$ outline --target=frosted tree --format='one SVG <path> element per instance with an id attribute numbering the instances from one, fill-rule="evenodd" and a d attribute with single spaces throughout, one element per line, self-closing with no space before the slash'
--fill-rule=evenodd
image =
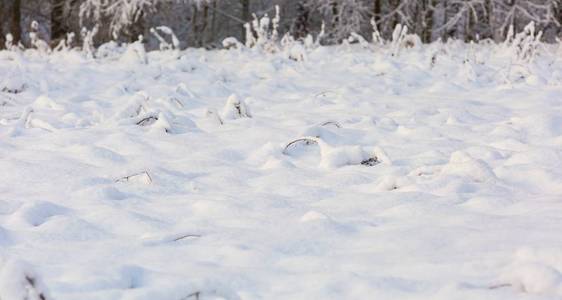
<path id="1" fill-rule="evenodd" d="M 497 32 L 502 36 L 505 36 L 510 26 L 513 26 L 516 31 L 520 30 L 529 23 L 533 22 L 538 25 L 545 25 L 549 23 L 553 23 L 560 27 L 559 13 L 558 8 L 560 4 L 560 0 L 509 0 L 507 1 L 493 0 L 491 6 L 494 22 L 492 25 Z"/>
<path id="2" fill-rule="evenodd" d="M 327 19 L 329 40 L 333 42 L 339 42 L 346 39 L 354 32 L 360 32 L 362 25 L 368 24 L 369 18 L 369 8 L 364 1 L 358 0 L 310 0 L 313 7 L 322 15 Z"/>
<path id="3" fill-rule="evenodd" d="M 193 3 L 199 6 L 210 1 L 206 0 L 116 0 L 84 0 L 80 6 L 80 17 L 82 21 L 89 20 L 99 23 L 107 19 L 109 23 L 108 28 L 110 35 L 115 39 L 122 35 L 131 41 L 137 39 L 138 35 L 142 34 L 145 28 L 143 24 L 146 18 L 157 11 L 159 5 L 165 3 L 176 2 Z"/>
<path id="4" fill-rule="evenodd" d="M 54 41 L 56 43 L 57 40 L 66 40 L 67 36 L 72 30 L 71 26 L 72 16 L 72 11 L 79 5 L 79 0 L 52 0 L 51 5 L 51 11 L 50 15 L 51 19 L 51 41 Z"/>

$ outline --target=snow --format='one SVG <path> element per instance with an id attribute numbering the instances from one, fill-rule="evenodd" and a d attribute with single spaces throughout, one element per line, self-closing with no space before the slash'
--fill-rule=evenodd
<path id="1" fill-rule="evenodd" d="M 244 48 L 215 51 L 191 49 L 175 53 L 169 51 L 147 52 L 139 41 L 124 48 L 114 44 L 103 46 L 95 60 L 75 51 L 44 53 L 36 51 L 0 52 L 0 216 L 0 299 L 38 299 L 40 292 L 49 299 L 359 299 L 553 299 L 562 297 L 562 167 L 562 62 L 556 45 L 545 45 L 531 62 L 515 64 L 503 45 L 449 43 L 424 45 L 396 50 L 397 45 L 366 47 L 358 44 L 299 49 L 299 61 L 292 60 L 290 50 L 269 54 Z"/>

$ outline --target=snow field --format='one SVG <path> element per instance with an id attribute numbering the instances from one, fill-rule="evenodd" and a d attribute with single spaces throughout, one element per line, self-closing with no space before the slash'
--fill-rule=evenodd
<path id="1" fill-rule="evenodd" d="M 135 45 L 125 49 L 107 49 L 103 58 L 91 60 L 74 51 L 54 54 L 0 52 L 0 273 L 0 299 L 36 299 L 41 292 L 51 299 L 302 299 L 554 299 L 562 297 L 562 201 L 562 62 L 558 46 L 547 46 L 531 64 L 514 63 L 503 46 L 450 44 L 403 49 L 397 57 L 385 49 L 376 52 L 354 45 L 318 48 L 307 52 L 305 61 L 288 60 L 283 53 L 267 55 L 252 51 L 167 51 L 144 53 Z"/>

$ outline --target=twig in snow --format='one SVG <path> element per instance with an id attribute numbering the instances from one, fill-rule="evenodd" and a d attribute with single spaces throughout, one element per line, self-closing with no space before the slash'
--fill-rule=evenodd
<path id="1" fill-rule="evenodd" d="M 509 283 L 499 283 L 501 284 L 497 284 L 489 286 L 488 289 L 492 290 L 506 287 L 510 287 L 513 285 Z"/>
<path id="2" fill-rule="evenodd" d="M 27 86 L 23 85 L 19 88 L 15 88 L 3 87 L 1 91 L 4 92 L 12 94 L 18 94 L 24 91 L 26 87 Z"/>
<path id="3" fill-rule="evenodd" d="M 25 277 L 26 282 L 29 284 L 29 289 L 35 291 L 35 292 L 40 300 L 45 300 L 47 299 L 43 292 L 39 291 L 36 284 L 35 278 L 27 275 Z M 26 298 L 27 300 L 27 297 Z"/>
<path id="4" fill-rule="evenodd" d="M 287 155 L 289 154 L 288 151 L 291 146 L 296 144 L 299 143 L 303 143 L 306 145 L 310 145 L 319 143 L 317 141 L 311 138 L 300 138 L 295 140 L 294 140 L 287 144 L 284 148 L 282 152 L 283 154 Z"/>
<path id="5" fill-rule="evenodd" d="M 0 94 L 0 95 L 2 99 L 0 102 L 0 106 L 15 106 L 14 101 L 15 103 L 15 99 L 6 95 L 4 95 Z"/>
<path id="6" fill-rule="evenodd" d="M 200 298 L 200 294 L 202 293 L 198 291 L 193 293 L 192 293 L 181 299 L 182 300 L 186 300 L 192 298 L 196 299 L 194 300 L 199 300 Z"/>
<path id="7" fill-rule="evenodd" d="M 315 97 L 316 98 L 321 97 L 325 97 L 329 95 L 330 94 L 338 95 L 339 96 L 340 94 L 336 92 L 328 90 L 329 91 L 325 91 L 315 94 L 314 98 Z"/>
<path id="8" fill-rule="evenodd" d="M 185 107 L 185 106 L 180 100 L 175 97 L 172 97 L 168 99 L 170 100 L 170 101 L 175 103 L 181 108 Z"/>
<path id="9" fill-rule="evenodd" d="M 220 125 L 224 125 L 224 122 L 217 111 L 216 110 L 216 109 L 209 108 L 208 110 L 207 108 L 206 116 L 212 118 L 214 118 Z"/>
<path id="10" fill-rule="evenodd" d="M 328 121 L 323 123 L 319 126 L 325 126 L 332 125 L 338 128 L 342 128 L 342 125 L 335 121 Z"/>
<path id="11" fill-rule="evenodd" d="M 150 116 L 146 117 L 137 122 L 136 125 L 143 126 L 147 126 L 152 124 L 158 120 L 158 117 L 156 116 Z"/>
<path id="12" fill-rule="evenodd" d="M 173 239 L 172 241 L 177 241 L 188 238 L 200 238 L 201 236 L 202 235 L 192 234 L 187 234 L 180 236 Z"/>
<path id="13" fill-rule="evenodd" d="M 380 163 L 380 159 L 379 161 L 378 157 L 374 156 L 375 157 L 372 157 L 362 161 L 361 164 L 361 165 L 368 166 L 374 166 Z"/>
<path id="14" fill-rule="evenodd" d="M 143 176 L 145 180 L 143 181 L 147 184 L 151 184 L 153 182 L 152 178 L 148 172 L 147 171 L 143 171 L 138 173 L 123 177 L 116 180 L 114 181 L 119 183 L 122 182 L 129 182 L 129 181 L 139 177 L 139 176 Z"/>

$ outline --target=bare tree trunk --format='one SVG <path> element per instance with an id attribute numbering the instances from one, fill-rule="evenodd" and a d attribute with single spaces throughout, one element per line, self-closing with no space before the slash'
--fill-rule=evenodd
<path id="1" fill-rule="evenodd" d="M 333 20 L 332 26 L 336 27 L 339 22 L 340 22 L 339 17 L 339 9 L 337 1 L 333 0 L 331 4 L 332 8 L 332 12 Z"/>
<path id="2" fill-rule="evenodd" d="M 205 3 L 203 7 L 203 16 L 202 23 L 200 27 L 200 46 L 205 46 L 206 42 L 205 35 L 206 29 L 208 25 L 209 8 L 208 3 Z"/>
<path id="3" fill-rule="evenodd" d="M 494 12 L 492 0 L 486 0 L 485 3 L 485 7 L 486 11 L 485 12 L 486 18 L 486 22 L 488 27 L 490 38 L 496 41 L 495 25 L 494 18 Z"/>
<path id="4" fill-rule="evenodd" d="M 331 4 L 332 10 L 332 18 L 330 34 L 332 38 L 333 41 L 339 42 L 340 41 L 336 41 L 336 34 L 337 28 L 340 22 L 339 15 L 339 9 L 338 4 L 336 0 L 332 0 Z"/>
<path id="5" fill-rule="evenodd" d="M 397 13 L 392 19 L 390 31 L 392 32 L 399 23 L 401 23 L 399 19 L 399 15 Z M 391 8 L 392 10 L 397 9 L 400 4 L 400 0 L 390 0 L 391 2 Z"/>
<path id="6" fill-rule="evenodd" d="M 250 22 L 250 0 L 240 0 L 241 6 L 242 6 L 241 15 L 241 19 L 245 22 L 247 23 Z M 243 41 L 245 42 L 246 37 L 245 36 L 245 29 L 242 25 L 241 30 L 241 36 Z"/>
<path id="7" fill-rule="evenodd" d="M 467 19 L 465 24 L 465 26 L 466 24 L 464 36 L 465 35 L 464 41 L 467 42 L 474 40 L 474 34 L 473 30 L 474 24 L 472 15 L 471 10 L 467 10 L 467 16 L 466 14 Z"/>
<path id="8" fill-rule="evenodd" d="M 297 15 L 295 19 L 295 22 L 293 26 L 293 36 L 297 39 L 301 39 L 306 37 L 309 33 L 309 17 L 310 13 L 303 0 L 296 3 L 296 11 Z"/>
<path id="9" fill-rule="evenodd" d="M 376 23 L 377 24 L 379 24 L 381 17 L 381 0 L 373 0 L 373 16 Z"/>
<path id="10" fill-rule="evenodd" d="M 435 8 L 437 4 L 437 0 L 428 0 L 428 3 L 425 8 L 425 23 L 424 38 L 424 42 L 428 43 L 432 42 L 433 37 L 433 33 L 434 19 Z"/>
<path id="11" fill-rule="evenodd" d="M 191 20 L 192 24 L 191 24 L 193 39 L 194 45 L 197 46 L 201 46 L 197 44 L 200 42 L 199 41 L 199 35 L 198 37 L 199 32 L 198 15 L 198 8 L 197 4 L 193 4 L 192 7 L 193 11 Z"/>
<path id="12" fill-rule="evenodd" d="M 211 28 L 210 32 L 209 41 L 210 43 L 214 43 L 216 39 L 217 19 L 217 0 L 213 0 L 212 4 L 213 6 L 211 20 Z"/>
<path id="13" fill-rule="evenodd" d="M 19 42 L 21 41 L 21 0 L 14 0 L 12 8 L 12 12 L 11 33 L 13 37 L 13 41 L 15 45 Z"/>
<path id="14" fill-rule="evenodd" d="M 0 49 L 4 48 L 5 43 L 4 34 L 3 21 L 0 21 Z M 0 20 L 6 20 L 6 16 L 4 16 L 4 12 L 5 10 L 3 1 L 0 1 Z"/>
<path id="15" fill-rule="evenodd" d="M 448 37 L 448 28 L 444 27 L 448 22 L 448 0 L 443 0 L 443 4 L 442 2 L 443 8 L 443 20 L 442 29 L 443 27 L 441 34 L 442 41 L 446 41 Z"/>
<path id="16" fill-rule="evenodd" d="M 418 0 L 414 5 L 414 19 L 415 21 L 414 28 L 412 28 L 412 31 L 417 35 L 424 41 L 425 33 L 425 25 L 424 27 L 425 19 L 425 14 L 426 0 Z"/>

